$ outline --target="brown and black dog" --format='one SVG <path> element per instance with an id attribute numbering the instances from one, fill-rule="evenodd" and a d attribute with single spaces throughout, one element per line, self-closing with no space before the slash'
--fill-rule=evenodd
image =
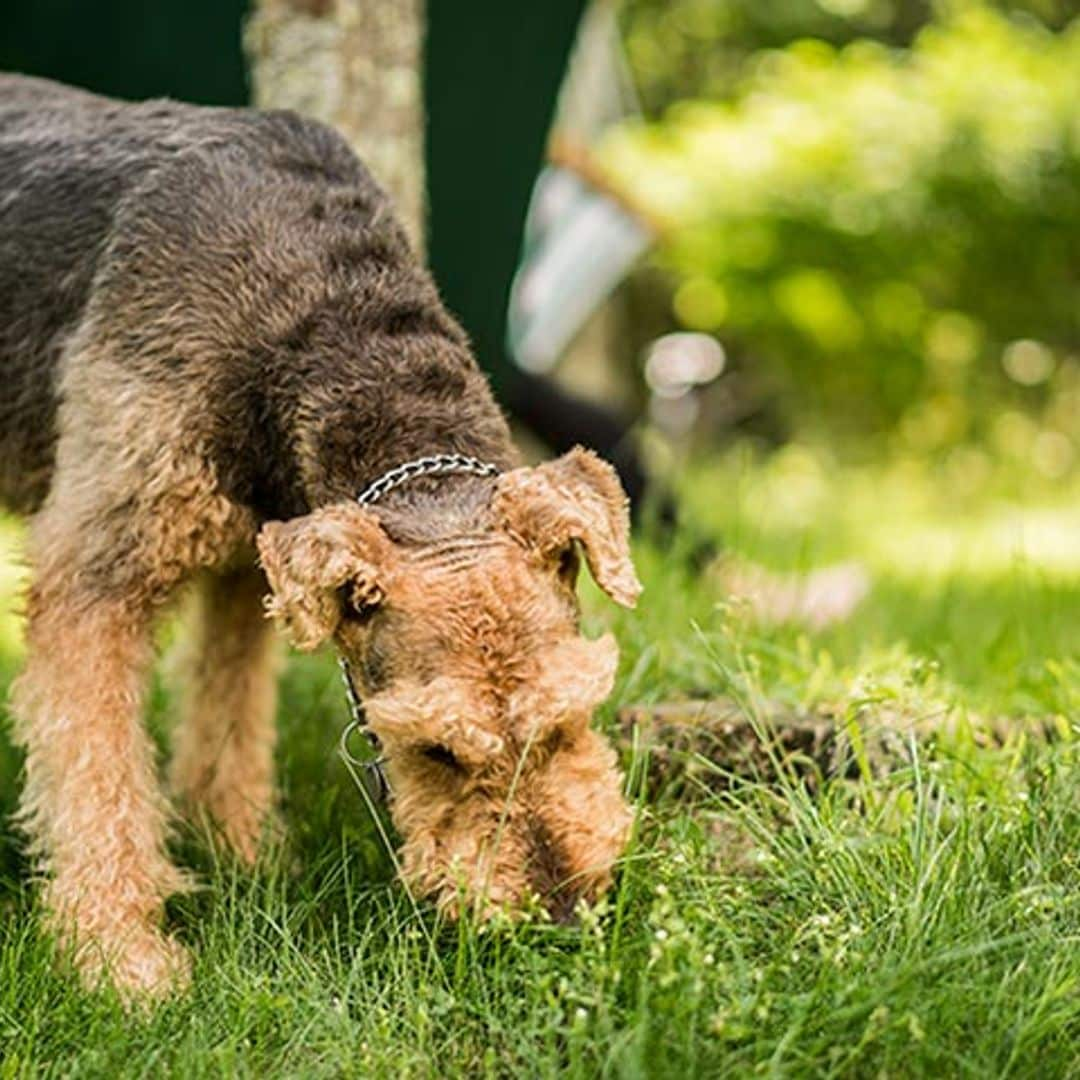
<path id="1" fill-rule="evenodd" d="M 41 860 L 51 922 L 90 984 L 106 978 L 128 995 L 163 991 L 185 976 L 184 950 L 159 928 L 164 899 L 185 883 L 164 850 L 169 815 L 141 714 L 152 661 L 153 620 L 185 584 L 195 598 L 170 779 L 177 803 L 214 824 L 241 858 L 253 860 L 272 808 L 276 655 L 265 615 L 267 607 L 301 650 L 332 641 L 348 660 L 385 753 L 405 876 L 452 911 L 465 899 L 485 911 L 539 897 L 558 914 L 605 889 L 630 821 L 613 752 L 588 723 L 613 684 L 615 642 L 581 637 L 574 589 L 579 547 L 599 585 L 617 602 L 633 606 L 640 588 L 629 556 L 627 504 L 612 468 L 583 450 L 537 468 L 518 468 L 507 428 L 464 337 L 409 247 L 388 200 L 338 134 L 289 112 L 199 108 L 167 101 L 124 104 L 38 79 L 0 75 L 0 501 L 31 516 L 27 662 L 12 691 L 15 733 L 28 752 L 21 819 Z M 500 474 L 419 476 L 365 508 L 356 494 L 391 468 L 426 455 L 463 454 L 497 466 Z"/>

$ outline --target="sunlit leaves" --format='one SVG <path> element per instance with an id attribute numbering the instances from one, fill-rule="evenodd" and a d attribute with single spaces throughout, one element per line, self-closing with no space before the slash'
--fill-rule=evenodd
<path id="1" fill-rule="evenodd" d="M 716 332 L 735 356 L 749 356 L 757 367 L 779 373 L 795 418 L 821 416 L 836 429 L 898 430 L 922 449 L 947 448 L 955 439 L 989 439 L 999 400 L 1032 416 L 1045 434 L 1043 459 L 1056 469 L 1076 435 L 1057 399 L 1072 386 L 1080 350 L 1080 295 L 1074 241 L 1080 233 L 1080 20 L 1059 34 L 972 3 L 950 7 L 903 51 L 863 38 L 839 47 L 807 38 L 747 57 L 742 82 L 728 99 L 678 102 L 657 125 L 628 124 L 610 135 L 601 152 L 616 179 L 667 226 L 661 259 L 677 276 L 672 315 L 687 328 Z"/>

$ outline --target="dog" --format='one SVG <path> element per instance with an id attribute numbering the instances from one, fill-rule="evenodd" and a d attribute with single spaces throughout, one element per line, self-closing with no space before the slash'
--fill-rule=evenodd
<path id="1" fill-rule="evenodd" d="M 43 80 L 9 75 L 0 81 L 0 500 L 30 518 L 26 662 L 10 694 L 15 736 L 27 753 L 19 818 L 42 869 L 48 924 L 88 985 L 110 983 L 131 999 L 166 993 L 186 980 L 190 958 L 161 925 L 164 899 L 189 883 L 165 851 L 173 804 L 208 822 L 244 862 L 254 861 L 274 810 L 275 636 L 268 612 L 301 651 L 332 642 L 345 660 L 383 753 L 406 882 L 449 912 L 515 910 L 537 898 L 559 919 L 606 889 L 632 821 L 613 750 L 589 724 L 595 707 L 611 693 L 617 660 L 615 641 L 582 637 L 575 588 L 580 554 L 611 599 L 632 607 L 641 589 L 630 558 L 628 505 L 613 468 L 582 448 L 541 466 L 523 467 L 466 338 L 410 248 L 387 197 L 336 132 L 290 112 L 198 107 L 162 100 L 125 104 Z M 153 662 L 153 623 L 182 591 L 193 599 L 166 800 L 141 714 Z"/>

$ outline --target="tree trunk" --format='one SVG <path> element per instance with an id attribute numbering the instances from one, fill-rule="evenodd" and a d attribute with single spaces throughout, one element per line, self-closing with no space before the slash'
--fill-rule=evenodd
<path id="1" fill-rule="evenodd" d="M 256 0 L 244 34 L 256 106 L 268 108 L 289 108 L 327 123 L 341 132 L 395 201 L 399 215 L 418 250 L 422 252 L 425 223 L 422 72 L 424 0 Z"/>

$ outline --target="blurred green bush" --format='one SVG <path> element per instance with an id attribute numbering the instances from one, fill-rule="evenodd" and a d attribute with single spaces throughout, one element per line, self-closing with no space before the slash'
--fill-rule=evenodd
<path id="1" fill-rule="evenodd" d="M 674 314 L 683 326 L 716 333 L 736 358 L 774 377 L 796 420 L 854 433 L 883 430 L 917 450 L 933 450 L 986 439 L 1037 456 L 1049 473 L 1066 471 L 1075 457 L 1080 384 L 1080 19 L 1051 26 L 980 5 L 962 4 L 914 33 L 906 49 L 859 36 L 839 48 L 818 37 L 749 53 L 728 96 L 674 103 L 658 121 L 630 123 L 610 133 L 599 153 L 615 179 L 666 231 L 660 261 L 675 274 Z"/>
<path id="2" fill-rule="evenodd" d="M 656 116 L 673 101 L 694 97 L 725 98 L 731 95 L 759 49 L 783 47 L 800 38 L 817 38 L 839 47 L 859 38 L 870 38 L 895 46 L 908 46 L 923 26 L 971 0 L 618 0 L 618 11 L 630 70 L 646 114 Z M 988 6 L 1015 16 L 1031 18 L 1054 30 L 1061 30 L 1077 12 L 1077 0 L 983 0 Z"/>

